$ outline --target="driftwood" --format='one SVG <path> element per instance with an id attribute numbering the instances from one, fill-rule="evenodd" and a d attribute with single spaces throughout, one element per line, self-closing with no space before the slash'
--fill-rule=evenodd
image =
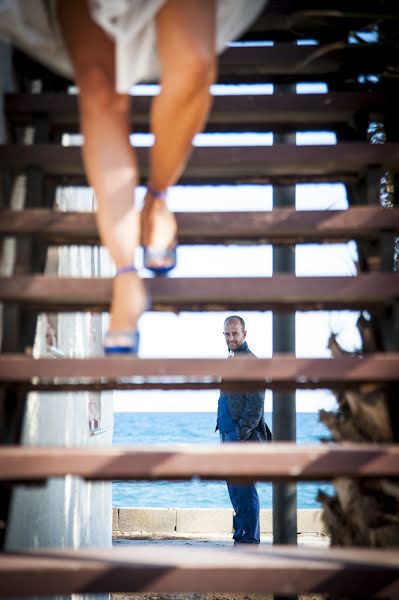
<path id="1" fill-rule="evenodd" d="M 318 500 L 323 506 L 323 521 L 331 537 L 331 544 L 342 546 L 360 546 L 387 547 L 399 545 L 399 483 L 391 480 L 366 480 L 361 482 L 345 478 L 341 478 L 334 481 L 336 495 L 332 497 L 322 492 L 318 493 Z M 338 405 L 338 412 L 320 411 L 320 420 L 326 425 L 335 441 L 366 442 L 395 442 L 389 405 L 390 396 L 383 387 L 375 385 L 367 385 L 359 389 L 336 394 Z M 374 321 L 361 316 L 357 322 L 362 341 L 362 354 L 379 349 L 380 343 Z M 334 356 L 349 354 L 340 346 L 334 334 L 329 339 L 329 348 Z"/>
<path id="2" fill-rule="evenodd" d="M 323 506 L 322 520 L 331 537 L 331 545 L 336 546 L 399 547 L 399 481 L 388 479 L 358 481 L 342 478 L 334 481 L 335 493 L 333 497 L 319 491 L 318 499 Z M 399 442 L 399 426 L 398 389 L 369 385 L 358 389 L 337 394 L 338 411 L 334 412 L 320 411 L 320 420 L 326 425 L 334 441 L 379 442 Z M 394 339 L 380 315 L 374 314 L 360 314 L 357 324 L 361 339 L 361 348 L 353 354 L 359 355 L 386 350 L 387 338 L 390 348 Z M 384 243 L 381 237 L 381 246 L 377 240 L 357 244 L 358 258 L 357 269 L 366 271 L 387 268 Z M 380 181 L 380 204 L 386 208 L 397 206 L 399 201 L 399 177 L 386 172 Z M 369 143 L 382 143 L 398 135 L 397 124 L 387 120 L 384 125 L 380 122 L 369 122 L 368 139 Z M 336 336 L 332 335 L 329 341 L 329 347 L 334 357 L 349 353 L 337 342 Z M 347 187 L 349 202 L 355 204 L 364 201 L 358 189 Z M 399 271 L 399 238 L 395 239 L 393 248 L 394 270 Z M 347 600 L 347 597 L 335 597 L 328 600 Z M 395 324 L 395 314 L 392 314 L 392 328 Z M 380 34 L 384 37 L 384 29 L 380 28 Z M 389 38 L 392 31 L 386 30 Z"/>

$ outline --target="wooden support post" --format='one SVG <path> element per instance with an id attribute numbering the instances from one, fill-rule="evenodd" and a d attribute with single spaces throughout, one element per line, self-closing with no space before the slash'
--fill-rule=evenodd
<path id="1" fill-rule="evenodd" d="M 273 517 L 273 544 L 297 544 L 297 496 L 296 483 L 274 483 L 272 487 Z M 273 392 L 273 420 L 272 425 L 274 440 L 279 441 L 296 441 L 296 391 Z M 284 314 L 277 314 L 273 311 L 273 352 L 287 352 L 295 354 L 295 312 Z M 287 246 L 285 247 L 273 247 L 273 275 L 277 273 L 288 273 L 295 274 L 295 246 Z M 295 185 L 283 186 L 274 185 L 273 190 L 273 208 L 295 208 Z M 274 133 L 274 143 L 296 145 L 296 133 Z M 289 92 L 295 94 L 296 89 L 295 85 L 281 86 L 275 86 L 275 94 Z M 284 596 L 274 595 L 274 600 L 297 600 L 297 595 Z"/>
<path id="2" fill-rule="evenodd" d="M 297 501 L 295 484 L 278 483 L 273 485 L 273 544 L 297 544 Z M 295 392 L 291 391 L 273 393 L 273 435 L 275 441 L 296 441 L 296 415 Z M 273 353 L 295 353 L 295 313 L 281 314 L 273 313 Z M 295 246 L 273 248 L 273 273 L 295 273 Z M 283 188 L 275 186 L 273 193 L 274 206 L 278 207 L 295 205 L 295 185 Z"/>
<path id="3" fill-rule="evenodd" d="M 10 173 L 5 170 L 1 169 L 0 172 L 0 207 L 5 208 L 9 205 L 10 199 L 10 195 L 14 178 Z"/>
<path id="4" fill-rule="evenodd" d="M 358 267 L 360 271 L 380 270 L 391 273 L 394 269 L 395 242 L 391 233 L 382 233 L 375 241 L 357 241 L 358 259 Z M 358 183 L 346 185 L 349 206 L 380 206 L 381 188 L 381 181 L 385 171 L 380 167 L 370 166 L 361 173 Z M 399 328 L 398 311 L 393 305 L 371 314 L 371 318 L 375 323 L 374 329 L 380 332 L 381 337 L 379 350 L 394 351 L 399 347 L 399 337 L 398 332 Z M 391 120 L 388 116 L 389 132 L 388 141 L 396 138 L 396 128 L 390 127 Z M 364 128 L 359 128 L 356 140 L 363 141 L 366 134 Z M 392 177 L 397 179 L 397 174 L 393 172 Z"/>

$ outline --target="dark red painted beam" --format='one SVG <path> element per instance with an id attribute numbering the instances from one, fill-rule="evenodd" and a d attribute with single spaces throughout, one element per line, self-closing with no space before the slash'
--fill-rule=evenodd
<path id="1" fill-rule="evenodd" d="M 261 131 L 302 129 L 328 129 L 351 122 L 356 115 L 395 113 L 399 100 L 395 94 L 390 94 L 363 92 L 334 92 L 326 94 L 295 94 L 283 93 L 275 95 L 214 95 L 212 107 L 206 126 L 206 132 L 225 131 Z M 37 116 L 47 116 L 52 130 L 67 132 L 77 132 L 79 128 L 77 95 L 58 93 L 45 94 L 6 94 L 5 99 L 5 110 L 10 123 L 27 126 Z M 133 100 L 130 117 L 131 127 L 136 132 L 148 132 L 151 96 L 136 95 Z"/>
<path id="2" fill-rule="evenodd" d="M 367 239 L 375 237 L 384 232 L 399 233 L 399 208 L 387 209 L 371 206 L 357 206 L 346 210 L 298 211 L 291 209 L 275 209 L 269 212 L 219 212 L 177 213 L 179 244 L 206 244 L 263 243 L 282 244 L 328 242 Z M 32 235 L 48 243 L 55 244 L 100 244 L 94 213 L 84 212 L 60 212 L 42 209 L 20 211 L 0 210 L 0 236 L 27 236 Z"/>
<path id="3" fill-rule="evenodd" d="M 364 169 L 371 166 L 383 168 L 395 172 L 399 170 L 399 143 L 372 144 L 348 142 L 335 145 L 307 146 L 292 146 L 281 144 L 270 146 L 199 147 L 195 148 L 180 182 L 184 184 L 229 183 L 282 183 L 308 181 L 343 181 L 357 179 Z M 0 164 L 2 169 L 15 173 L 21 173 L 31 166 L 43 170 L 47 175 L 54 176 L 59 185 L 84 185 L 86 181 L 81 155 L 80 147 L 71 146 L 65 147 L 49 144 L 30 146 L 12 145 L 0 146 Z M 139 147 L 137 151 L 140 165 L 142 178 L 146 179 L 148 174 L 148 148 Z"/>
<path id="4" fill-rule="evenodd" d="M 314 277 L 297 277 L 293 275 L 281 274 L 272 277 L 212 278 L 153 278 L 145 280 L 152 299 L 152 309 L 165 311 L 200 310 L 297 310 L 374 309 L 390 305 L 399 299 L 399 274 L 373 272 L 356 276 Z M 64 278 L 52 276 L 32 275 L 18 275 L 0 278 L 0 301 L 11 303 L 22 304 L 33 309 L 51 312 L 66 311 L 84 311 L 103 312 L 109 309 L 111 296 L 112 278 Z"/>
<path id="5" fill-rule="evenodd" d="M 116 592 L 161 593 L 175 592 L 186 593 L 230 593 L 289 594 L 298 593 L 317 594 L 327 592 L 336 595 L 396 599 L 399 595 L 399 559 L 397 549 L 345 548 L 313 548 L 282 546 L 267 547 L 263 545 L 254 551 L 250 549 L 212 549 L 184 548 L 154 545 L 141 545 L 109 550 L 88 549 L 78 550 L 62 550 L 53 548 L 4 553 L 0 557 L 0 597 L 39 596 Z"/>
<path id="6" fill-rule="evenodd" d="M 91 480 L 181 480 L 190 479 L 194 476 L 207 480 L 218 480 L 228 478 L 238 478 L 244 480 L 273 481 L 279 480 L 300 481 L 321 481 L 344 477 L 368 478 L 373 477 L 399 477 L 399 445 L 367 444 L 327 444 L 311 446 L 286 443 L 256 444 L 246 443 L 217 446 L 213 445 L 169 446 L 162 447 L 142 446 L 103 448 L 84 448 L 0 446 L 0 481 L 30 481 L 72 475 Z"/>
<path id="7" fill-rule="evenodd" d="M 4 354 L 0 356 L 0 385 L 24 385 L 32 389 L 49 389 L 57 392 L 66 389 L 158 389 L 189 389 L 220 388 L 222 379 L 225 387 L 237 389 L 260 388 L 331 388 L 345 389 L 368 383 L 383 385 L 397 383 L 399 379 L 399 353 L 378 353 L 356 357 L 346 356 L 329 359 L 321 358 L 299 359 L 287 354 L 276 355 L 271 359 L 250 360 L 245 358 L 236 358 L 232 361 L 224 359 L 141 359 L 117 356 L 113 358 L 58 359 L 48 358 L 34 359 L 28 356 L 17 354 Z"/>

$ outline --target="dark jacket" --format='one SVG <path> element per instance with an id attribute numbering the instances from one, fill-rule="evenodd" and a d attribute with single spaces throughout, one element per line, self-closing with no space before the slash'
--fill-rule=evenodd
<path id="1" fill-rule="evenodd" d="M 248 392 L 231 392 L 227 391 L 221 392 L 227 400 L 229 410 L 234 423 L 236 423 L 236 432 L 237 436 L 240 441 L 272 441 L 272 435 L 270 430 L 264 420 L 264 406 L 265 394 L 264 390 L 255 390 Z M 235 356 L 246 355 L 256 358 L 254 354 L 250 351 L 245 341 L 235 352 Z M 218 425 L 216 425 L 216 430 L 218 429 Z"/>

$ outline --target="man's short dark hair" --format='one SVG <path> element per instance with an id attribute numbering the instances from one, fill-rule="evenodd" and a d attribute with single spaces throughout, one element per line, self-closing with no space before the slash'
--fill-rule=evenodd
<path id="1" fill-rule="evenodd" d="M 233 321 L 238 320 L 244 332 L 245 328 L 245 323 L 241 316 L 236 315 L 232 315 L 232 316 L 227 317 L 224 322 L 224 326 L 225 326 Z"/>

